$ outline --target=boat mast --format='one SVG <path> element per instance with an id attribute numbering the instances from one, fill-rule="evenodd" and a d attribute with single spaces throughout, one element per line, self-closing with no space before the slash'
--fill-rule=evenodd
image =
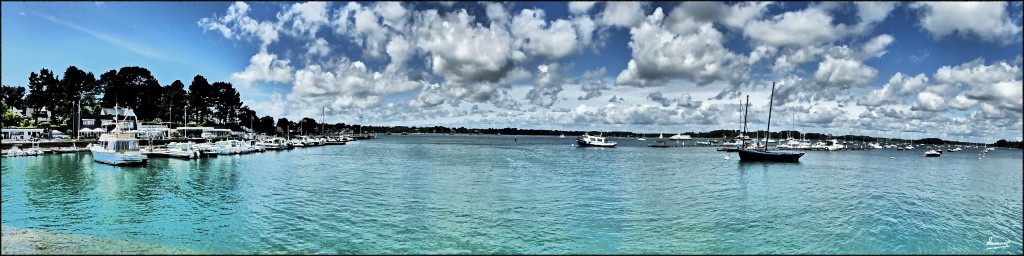
<path id="1" fill-rule="evenodd" d="M 744 104 L 744 113 L 743 120 L 744 118 L 743 132 L 740 139 L 742 142 L 743 148 L 746 148 L 746 141 L 744 138 L 747 131 L 747 114 L 749 106 L 749 95 L 747 95 L 746 104 Z"/>
<path id="2" fill-rule="evenodd" d="M 775 82 L 773 82 L 772 86 L 772 90 L 770 98 L 769 111 L 768 125 L 766 131 L 766 137 L 770 137 L 770 128 L 771 116 L 773 101 L 774 92 L 775 86 Z M 768 145 L 767 140 L 764 147 L 764 151 L 768 151 Z"/>

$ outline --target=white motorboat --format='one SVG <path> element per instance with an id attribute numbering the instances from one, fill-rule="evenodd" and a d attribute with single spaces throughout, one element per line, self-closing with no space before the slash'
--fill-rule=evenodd
<path id="1" fill-rule="evenodd" d="M 926 157 L 937 157 L 941 156 L 941 153 L 935 150 L 929 150 L 924 153 L 925 158 Z"/>
<path id="2" fill-rule="evenodd" d="M 142 154 L 139 144 L 139 140 L 132 133 L 122 133 L 121 122 L 117 122 L 113 130 L 105 134 L 101 134 L 97 144 L 90 147 L 91 153 L 95 161 L 112 165 L 121 165 L 144 164 L 148 163 L 148 157 Z M 129 117 L 135 117 L 134 111 L 129 109 L 125 111 L 125 120 Z"/>
<path id="3" fill-rule="evenodd" d="M 92 146 L 90 150 L 95 161 L 112 165 L 119 165 L 146 164 L 149 158 L 141 153 L 139 145 L 139 140 L 132 134 L 125 134 L 119 133 L 119 129 L 115 128 L 114 132 L 106 134 L 102 134 L 99 139 L 97 144 Z"/>
<path id="4" fill-rule="evenodd" d="M 584 135 L 577 139 L 577 144 L 582 147 L 614 147 L 618 144 L 615 142 L 607 141 L 605 137 L 597 136 L 592 136 L 588 134 L 584 134 Z"/>
<path id="5" fill-rule="evenodd" d="M 4 155 L 8 157 L 24 156 L 25 154 L 25 152 L 18 147 L 16 146 L 12 146 L 12 148 Z"/>
<path id="6" fill-rule="evenodd" d="M 190 159 L 194 158 L 198 158 L 202 155 L 200 148 L 196 147 L 194 143 L 171 143 L 173 144 L 168 144 L 166 152 L 167 155 L 173 157 Z"/>
<path id="7" fill-rule="evenodd" d="M 676 134 L 678 135 L 674 135 L 669 138 L 671 140 L 690 140 L 692 139 L 690 135 Z"/>

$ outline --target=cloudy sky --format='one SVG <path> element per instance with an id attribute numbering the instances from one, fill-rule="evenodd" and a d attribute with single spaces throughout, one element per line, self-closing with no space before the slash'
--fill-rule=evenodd
<path id="1" fill-rule="evenodd" d="M 838 135 L 855 134 L 910 138 L 938 137 L 966 141 L 1022 140 L 1022 7 L 1020 2 L 949 3 L 747 3 L 527 2 L 390 3 L 355 2 L 45 3 L 2 2 L 2 83 L 8 85 L 26 86 L 29 73 L 46 67 L 61 72 L 71 65 L 96 73 L 131 65 L 149 68 L 163 85 L 179 79 L 188 83 L 195 74 L 236 84 L 245 103 L 262 115 L 287 118 L 318 117 L 324 107 L 329 123 L 363 123 L 377 125 L 429 125 L 648 132 L 667 133 L 741 128 L 741 100 L 750 95 L 752 128 L 765 129 L 771 84 L 776 83 L 772 130 L 789 129 Z"/>

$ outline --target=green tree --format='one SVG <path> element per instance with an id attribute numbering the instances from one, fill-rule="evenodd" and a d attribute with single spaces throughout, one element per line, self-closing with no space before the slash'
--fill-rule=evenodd
<path id="1" fill-rule="evenodd" d="M 213 90 L 207 79 L 200 75 L 196 75 L 193 80 L 188 89 L 189 101 L 189 119 L 200 123 L 204 123 L 209 120 L 211 104 L 209 99 Z"/>
<path id="2" fill-rule="evenodd" d="M 52 92 L 59 82 L 58 78 L 49 70 L 44 68 L 41 69 L 39 74 L 32 72 L 29 78 L 29 93 L 25 100 L 26 107 L 39 108 L 48 107 L 48 109 L 52 109 L 54 102 Z"/>
<path id="3" fill-rule="evenodd" d="M 300 124 L 301 133 L 304 134 L 318 134 L 319 125 L 314 119 L 310 118 L 307 117 L 300 120 Z"/>
<path id="4" fill-rule="evenodd" d="M 13 107 L 22 110 L 24 109 L 25 99 L 25 94 L 26 92 L 25 87 L 19 86 L 11 86 L 3 85 L 0 89 L 0 101 L 4 102 L 6 106 L 4 109 L 9 109 L 9 107 Z"/>
<path id="5" fill-rule="evenodd" d="M 184 84 L 179 80 L 175 80 L 173 83 L 163 88 L 163 93 L 159 101 L 160 117 L 167 118 L 168 121 L 173 123 L 176 119 L 179 122 L 183 122 L 183 111 L 187 106 L 189 96 L 184 89 Z"/>
<path id="6" fill-rule="evenodd" d="M 77 112 L 80 100 L 84 95 L 93 93 L 96 82 L 95 76 L 90 72 L 88 73 L 73 66 L 69 66 L 66 70 L 63 77 L 55 88 L 51 90 L 53 99 L 55 102 L 53 110 L 53 115 L 56 122 L 61 124 L 69 122 Z"/>
<path id="7" fill-rule="evenodd" d="M 149 120 L 157 117 L 159 109 L 157 104 L 162 93 L 162 88 L 148 69 L 134 66 L 123 67 L 118 71 L 109 71 L 101 76 L 99 83 L 104 87 L 103 106 L 108 107 L 119 106 L 134 109 L 136 114 L 140 120 Z"/>
<path id="8" fill-rule="evenodd" d="M 260 133 L 262 133 L 271 134 L 275 132 L 275 129 L 274 118 L 270 116 L 265 116 L 261 118 L 260 117 L 259 122 L 256 126 L 256 131 Z"/>
<path id="9" fill-rule="evenodd" d="M 242 104 L 239 93 L 234 88 L 232 84 L 223 82 L 216 82 L 212 84 L 213 92 L 212 104 L 215 111 L 213 116 L 222 123 L 233 123 L 237 121 L 237 115 L 236 111 L 241 108 Z"/>
<path id="10" fill-rule="evenodd" d="M 277 120 L 276 127 L 281 129 L 282 132 L 287 132 L 292 126 L 291 127 L 291 122 L 286 118 L 280 118 Z"/>

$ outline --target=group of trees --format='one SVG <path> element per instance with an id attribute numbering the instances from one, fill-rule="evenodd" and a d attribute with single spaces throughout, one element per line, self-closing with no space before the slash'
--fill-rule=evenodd
<path id="1" fill-rule="evenodd" d="M 223 82 L 210 83 L 206 78 L 200 75 L 195 76 L 187 88 L 183 82 L 176 80 L 168 85 L 161 85 L 147 68 L 131 66 L 105 72 L 97 78 L 93 73 L 84 71 L 74 66 L 69 66 L 61 77 L 53 72 L 44 68 L 29 75 L 27 93 L 26 87 L 5 85 L 1 88 L 4 112 L 3 119 L 3 127 L 22 126 L 38 126 L 31 117 L 19 118 L 10 111 L 10 106 L 23 111 L 27 108 L 40 109 L 45 108 L 51 112 L 49 125 L 54 128 L 65 130 L 73 127 L 75 115 L 80 107 L 83 114 L 98 114 L 102 108 L 120 107 L 133 109 L 140 120 L 145 123 L 162 123 L 174 126 L 183 125 L 187 114 L 188 122 L 198 125 L 224 125 L 246 123 L 256 117 L 255 111 L 250 110 L 240 99 L 240 95 L 231 83 Z"/>

